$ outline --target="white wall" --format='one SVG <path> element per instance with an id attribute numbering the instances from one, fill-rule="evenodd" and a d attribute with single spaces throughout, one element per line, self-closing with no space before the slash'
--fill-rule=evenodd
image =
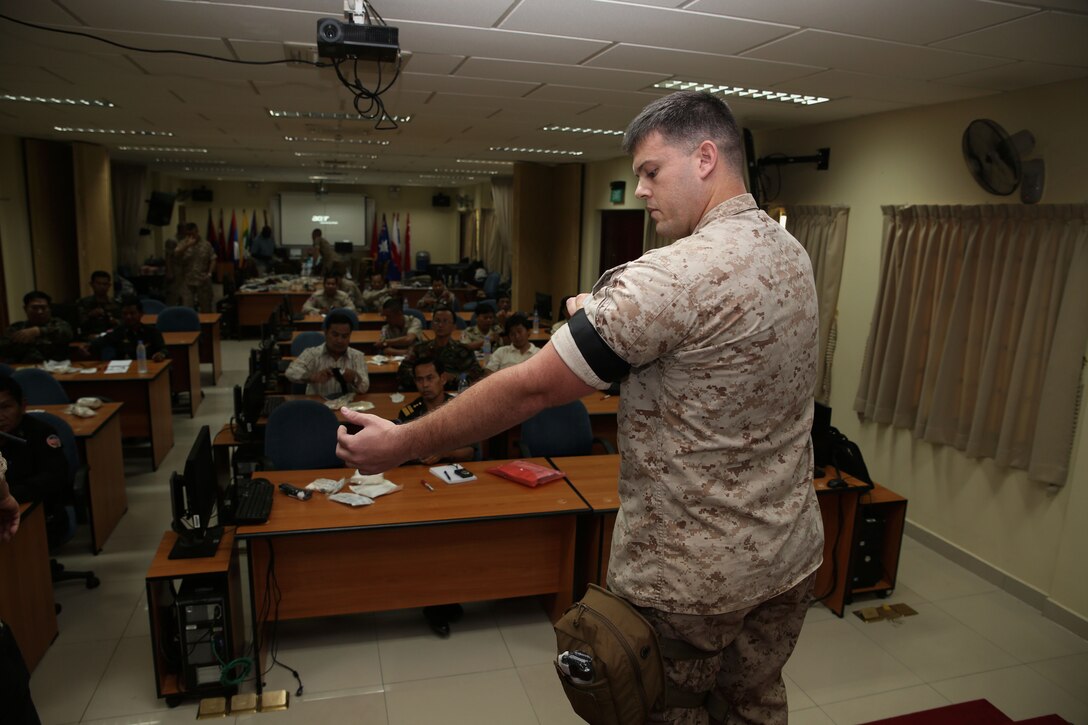
<path id="1" fill-rule="evenodd" d="M 9 319 L 13 322 L 24 319 L 22 296 L 32 289 L 34 277 L 31 251 L 22 142 L 20 138 L 9 135 L 0 135 L 0 242 L 3 246 L 4 279 Z"/>
<path id="2" fill-rule="evenodd" d="M 998 121 L 1010 134 L 1026 127 L 1037 136 L 1036 154 L 1047 160 L 1045 203 L 1088 202 L 1088 136 L 1083 130 L 1088 113 L 1088 81 L 1082 80 L 1023 91 L 784 131 L 756 134 L 757 153 L 811 154 L 819 147 L 831 147 L 830 170 L 821 172 L 807 165 L 782 168 L 781 202 L 799 204 L 847 204 L 851 209 L 839 311 L 839 331 L 833 371 L 832 403 L 835 425 L 861 446 L 874 478 L 909 498 L 908 519 L 1037 590 L 1057 605 L 1088 621 L 1088 526 L 1088 421 L 1082 421 L 1067 485 L 1056 492 L 1026 478 L 1026 474 L 968 458 L 954 449 L 917 442 L 908 431 L 858 422 L 852 410 L 877 287 L 882 227 L 881 204 L 960 204 L 1019 203 L 1017 198 L 994 197 L 977 186 L 967 171 L 960 148 L 962 131 L 972 119 L 983 117 Z"/>

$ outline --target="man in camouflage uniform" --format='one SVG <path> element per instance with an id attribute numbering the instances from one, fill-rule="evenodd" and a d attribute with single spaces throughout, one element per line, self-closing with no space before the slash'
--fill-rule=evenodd
<path id="1" fill-rule="evenodd" d="M 69 343 L 73 340 L 74 334 L 69 324 L 63 320 L 52 316 L 51 299 L 48 294 L 35 290 L 24 295 L 24 310 L 28 319 L 8 325 L 0 339 L 0 359 L 14 363 L 40 363 L 46 359 L 65 360 L 71 357 Z"/>
<path id="2" fill-rule="evenodd" d="M 463 373 L 471 384 L 483 377 L 484 371 L 477 361 L 473 352 L 460 343 L 451 338 L 455 325 L 453 311 L 447 307 L 438 307 L 433 314 L 432 321 L 433 339 L 422 342 L 412 347 L 398 368 L 398 383 L 401 390 L 416 390 L 414 375 L 414 367 L 416 359 L 424 357 L 433 358 L 440 361 L 447 376 L 446 389 L 457 389 L 460 377 Z"/>
<path id="3" fill-rule="evenodd" d="M 214 247 L 200 236 L 199 227 L 194 223 L 186 223 L 185 231 L 186 236 L 178 245 L 175 250 L 180 299 L 180 305 L 194 308 L 199 312 L 214 313 L 212 282 L 216 264 L 216 255 Z"/>
<path id="4" fill-rule="evenodd" d="M 112 294 L 112 282 L 110 273 L 101 270 L 92 272 L 90 283 L 92 294 L 76 301 L 80 336 L 85 340 L 89 340 L 119 325 L 121 316 L 121 306 Z"/>
<path id="5" fill-rule="evenodd" d="M 812 482 L 811 419 L 817 348 L 817 306 L 810 263 L 801 245 L 758 208 L 744 186 L 740 134 L 727 104 L 707 94 L 683 91 L 654 101 L 630 124 L 623 141 L 638 179 L 636 196 L 644 200 L 659 235 L 679 241 L 607 272 L 589 292 L 568 304 L 573 316 L 542 351 L 524 363 L 499 372 L 420 421 L 397 427 L 374 416 L 344 413 L 361 431 L 352 436 L 340 431 L 337 455 L 363 472 L 386 470 L 392 463 L 503 430 L 545 407 L 560 404 L 623 380 L 617 431 L 621 456 L 618 511 L 608 575 L 609 587 L 641 609 L 663 638 L 677 639 L 712 655 L 699 659 L 665 659 L 671 688 L 695 693 L 711 691 L 723 708 L 673 708 L 652 714 L 654 721 L 674 723 L 786 723 L 787 707 L 781 671 L 799 635 L 824 546 L 821 519 Z"/>
<path id="6" fill-rule="evenodd" d="M 302 306 L 302 313 L 307 314 L 327 314 L 333 309 L 341 308 L 355 311 L 355 307 L 350 296 L 339 288 L 340 277 L 334 272 L 329 272 L 323 276 L 322 290 L 312 294 Z"/>

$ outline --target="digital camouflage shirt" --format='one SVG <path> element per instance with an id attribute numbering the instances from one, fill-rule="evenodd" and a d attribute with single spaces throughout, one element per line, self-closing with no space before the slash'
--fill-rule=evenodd
<path id="1" fill-rule="evenodd" d="M 810 262 L 803 248 L 744 193 L 717 206 L 705 215 L 692 235 L 604 273 L 581 311 L 551 339 L 564 362 L 586 383 L 602 389 L 623 376 L 618 423 L 620 508 L 614 528 L 608 586 L 637 605 L 686 614 L 722 613 L 754 605 L 791 588 L 820 566 L 824 535 L 812 480 L 811 421 L 817 358 L 817 306 Z"/>

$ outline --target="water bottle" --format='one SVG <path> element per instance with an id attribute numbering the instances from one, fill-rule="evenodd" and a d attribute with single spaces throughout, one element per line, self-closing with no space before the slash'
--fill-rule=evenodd
<path id="1" fill-rule="evenodd" d="M 485 360 L 488 359 L 492 351 L 491 342 L 490 337 L 485 337 L 483 344 L 482 349 L 483 356 Z"/>
<path id="2" fill-rule="evenodd" d="M 136 349 L 137 367 L 139 373 L 147 373 L 148 371 L 146 348 L 142 340 L 140 340 L 137 345 Z"/>
<path id="3" fill-rule="evenodd" d="M 532 319 L 532 333 L 539 333 L 540 329 L 539 325 L 540 319 L 538 311 L 534 308 Z"/>
<path id="4" fill-rule="evenodd" d="M 468 389 L 469 385 L 467 378 L 467 373 L 460 373 L 457 391 L 458 395 Z"/>
<path id="5" fill-rule="evenodd" d="M 407 301 L 406 296 L 402 296 L 402 311 L 406 311 L 408 309 L 408 305 Z"/>

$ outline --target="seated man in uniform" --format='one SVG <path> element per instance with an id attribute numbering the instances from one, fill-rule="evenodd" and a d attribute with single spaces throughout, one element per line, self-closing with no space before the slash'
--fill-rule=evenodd
<path id="1" fill-rule="evenodd" d="M 447 376 L 440 360 L 427 357 L 420 357 L 415 361 L 413 372 L 416 386 L 420 393 L 420 397 L 402 409 L 396 419 L 396 423 L 407 423 L 439 408 L 454 397 L 443 391 Z M 424 617 L 434 632 L 444 638 L 450 634 L 450 623 L 458 621 L 463 614 L 463 609 L 459 603 L 424 607 Z M 474 459 L 479 449 L 478 443 L 419 459 L 418 463 L 431 466 L 447 462 L 469 461 Z"/>
<path id="2" fill-rule="evenodd" d="M 423 310 L 434 309 L 441 305 L 449 306 L 452 309 L 455 305 L 456 300 L 454 294 L 446 288 L 445 282 L 440 278 L 435 278 L 432 282 L 431 289 L 421 297 L 418 303 L 418 307 Z"/>
<path id="3" fill-rule="evenodd" d="M 48 541 L 51 548 L 61 543 L 67 534 L 70 525 L 65 507 L 72 502 L 73 495 L 66 456 L 62 448 L 62 441 L 51 426 L 26 413 L 26 404 L 21 386 L 11 376 L 0 376 L 0 431 L 23 441 L 19 442 L 6 436 L 0 437 L 0 453 L 7 462 L 7 479 L 11 494 L 19 502 L 37 502 L 43 505 Z"/>
<path id="4" fill-rule="evenodd" d="M 356 309 L 349 295 L 339 289 L 339 277 L 334 271 L 324 274 L 322 292 L 315 292 L 304 304 L 301 311 L 305 314 L 326 314 L 332 309 L 337 308 Z"/>
<path id="5" fill-rule="evenodd" d="M 523 314 L 513 314 L 507 320 L 505 326 L 505 336 L 511 343 L 495 350 L 487 364 L 487 371 L 494 372 L 507 368 L 527 360 L 540 350 L 529 341 L 529 321 Z"/>
<path id="6" fill-rule="evenodd" d="M 362 306 L 359 308 L 364 311 L 377 312 L 381 311 L 386 300 L 390 299 L 392 292 L 383 276 L 379 273 L 375 273 L 370 276 L 370 283 L 368 288 L 362 292 Z"/>
<path id="7" fill-rule="evenodd" d="M 344 313 L 332 313 L 326 319 L 325 344 L 305 349 L 290 365 L 284 374 L 291 382 L 307 384 L 306 393 L 322 395 L 327 398 L 334 398 L 351 393 L 361 394 L 369 390 L 369 378 L 366 367 L 366 358 L 363 353 L 350 347 L 351 321 Z"/>
<path id="8" fill-rule="evenodd" d="M 27 293 L 23 298 L 26 321 L 16 322 L 8 326 L 0 339 L 0 359 L 15 363 L 39 363 L 47 359 L 65 360 L 70 358 L 68 344 L 73 338 L 73 332 L 69 324 L 63 320 L 52 317 L 51 300 L 50 296 L 44 292 L 34 290 Z"/>
<path id="9" fill-rule="evenodd" d="M 480 303 L 476 308 L 476 324 L 463 330 L 460 342 L 475 352 L 482 349 L 485 339 L 490 339 L 492 351 L 497 349 L 501 343 L 503 328 L 495 323 L 495 309 L 488 303 Z"/>
<path id="10" fill-rule="evenodd" d="M 363 310 L 363 295 L 358 285 L 346 276 L 346 272 L 343 264 L 339 262 L 332 265 L 331 272 L 337 275 L 338 279 L 338 287 L 340 291 L 345 292 L 352 301 L 353 307 L 357 310 Z"/>
<path id="11" fill-rule="evenodd" d="M 137 356 L 137 347 L 140 341 L 144 343 L 148 360 L 159 362 L 167 358 L 167 351 L 162 334 L 156 327 L 145 325 L 141 322 L 142 314 L 142 301 L 134 295 L 125 295 L 120 302 L 120 310 L 121 324 L 106 334 L 96 338 L 89 343 L 82 343 L 81 348 L 88 349 L 92 355 L 99 359 L 123 359 L 134 360 Z"/>
<path id="12" fill-rule="evenodd" d="M 379 354 L 389 356 L 406 355 L 413 345 L 422 340 L 422 323 L 414 316 L 406 316 L 403 311 L 401 299 L 391 297 L 383 303 L 381 312 L 386 321 L 380 332 L 380 338 L 377 344 Z"/>
<path id="13" fill-rule="evenodd" d="M 446 389 L 457 389 L 460 376 L 464 375 L 470 384 L 483 377 L 484 373 L 473 352 L 460 343 L 452 339 L 454 328 L 454 313 L 448 307 L 438 307 L 433 314 L 432 323 L 433 339 L 415 345 L 408 353 L 398 369 L 398 383 L 401 390 L 413 390 L 415 385 L 412 372 L 415 360 L 424 357 L 430 357 L 440 360 L 448 376 L 446 383 Z"/>
<path id="14" fill-rule="evenodd" d="M 117 326 L 120 322 L 120 306 L 112 294 L 112 279 L 108 271 L 93 271 L 90 279 L 91 295 L 81 298 L 76 302 L 78 316 L 79 334 L 82 339 L 89 340 Z"/>

